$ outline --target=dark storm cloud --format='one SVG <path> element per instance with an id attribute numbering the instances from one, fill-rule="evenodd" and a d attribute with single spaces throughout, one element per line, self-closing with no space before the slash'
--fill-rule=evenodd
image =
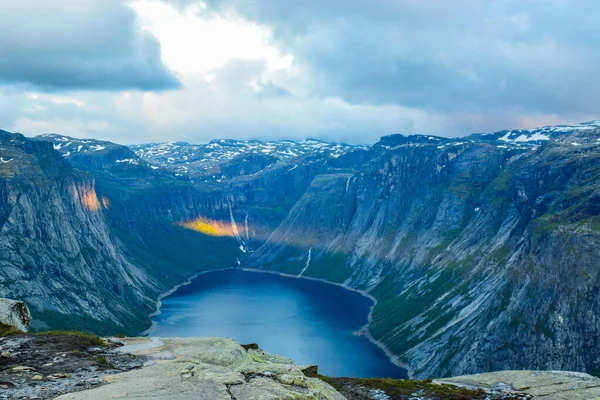
<path id="1" fill-rule="evenodd" d="M 600 57 L 599 2 L 592 0 L 571 1 L 563 0 L 498 0 L 492 1 L 470 0 L 443 1 L 435 0 L 307 0 L 300 2 L 273 0 L 209 0 L 208 5 L 222 13 L 238 13 L 249 19 L 272 26 L 281 45 L 296 56 L 296 61 L 314 76 L 313 93 L 324 96 L 339 96 L 350 102 L 369 104 L 396 104 L 444 112 L 492 112 L 500 110 L 568 115 L 597 113 L 600 96 Z"/>
<path id="2" fill-rule="evenodd" d="M 46 90 L 121 90 L 128 89 L 151 90 L 165 90 L 179 87 L 179 82 L 162 63 L 159 43 L 151 34 L 142 31 L 136 24 L 134 12 L 121 0 L 9 0 L 0 6 L 0 46 L 2 59 L 0 63 L 0 83 L 23 84 Z"/>

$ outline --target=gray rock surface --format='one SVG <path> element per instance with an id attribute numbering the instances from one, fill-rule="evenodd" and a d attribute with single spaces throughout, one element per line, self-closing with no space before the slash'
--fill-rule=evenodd
<path id="1" fill-rule="evenodd" d="M 546 400 L 590 400 L 600 398 L 600 378 L 594 377 L 584 373 L 553 371 L 503 371 L 436 380 L 436 382 L 472 388 L 480 388 L 493 393 L 523 393 L 531 396 L 535 399 Z"/>
<path id="2" fill-rule="evenodd" d="M 298 366 L 287 358 L 252 349 L 247 350 L 232 339 L 208 337 L 206 338 L 174 338 L 155 340 L 144 338 L 122 339 L 126 345 L 120 351 L 148 357 L 157 357 L 155 363 L 142 369 L 105 377 L 104 385 L 94 389 L 64 395 L 56 398 L 62 400 L 88 400 L 126 398 L 130 399 L 185 400 L 271 400 L 344 400 L 342 396 L 330 386 L 319 379 L 306 377 Z M 164 360 L 164 353 L 174 354 L 174 359 Z"/>
<path id="3" fill-rule="evenodd" d="M 0 296 L 24 300 L 34 317 L 32 328 L 66 329 L 77 326 L 103 333 L 108 331 L 134 333 L 127 324 L 139 324 L 146 314 L 154 310 L 148 295 L 157 296 L 164 288 L 148 273 L 126 258 L 122 245 L 114 236 L 108 222 L 102 196 L 96 192 L 96 182 L 91 175 L 73 169 L 48 142 L 37 142 L 19 135 L 0 131 L 0 154 L 12 162 L 0 164 Z"/>
<path id="4" fill-rule="evenodd" d="M 22 332 L 27 332 L 31 319 L 31 315 L 27 307 L 24 302 L 10 299 L 0 298 L 0 323 L 10 327 L 12 327 Z"/>

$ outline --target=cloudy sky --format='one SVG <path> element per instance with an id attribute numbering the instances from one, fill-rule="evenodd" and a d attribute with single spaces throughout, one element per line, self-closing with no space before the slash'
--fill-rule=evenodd
<path id="1" fill-rule="evenodd" d="M 389 133 L 424 133 L 451 136 L 504 129 L 577 122 L 600 118 L 600 2 L 593 0 L 208 0 L 0 0 L 0 128 L 30 135 L 53 132 L 80 137 L 96 137 L 123 143 L 175 140 L 203 142 L 216 138 L 300 138 L 311 137 L 368 144 Z"/>

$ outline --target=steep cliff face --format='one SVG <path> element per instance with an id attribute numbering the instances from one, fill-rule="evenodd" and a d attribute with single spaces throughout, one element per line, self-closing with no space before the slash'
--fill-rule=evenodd
<path id="1" fill-rule="evenodd" d="M 416 376 L 440 376 L 512 368 L 556 368 L 593 371 L 597 369 L 598 263 L 594 256 L 600 248 L 599 211 L 600 142 L 598 130 L 564 135 L 536 149 L 513 149 L 479 142 L 426 144 L 384 142 L 385 150 L 352 174 L 331 174 L 318 177 L 264 246 L 248 259 L 248 266 L 324 278 L 371 292 L 378 300 L 370 328 L 374 337 L 386 344 L 393 353 L 408 361 Z"/>
<path id="2" fill-rule="evenodd" d="M 111 235 L 102 201 L 96 194 L 93 177 L 75 171 L 48 143 L 31 141 L 19 135 L 0 132 L 0 146 L 2 150 L 2 163 L 0 167 L 0 295 L 24 300 L 31 309 L 32 313 L 49 327 L 95 326 L 99 330 L 132 332 L 124 321 L 132 321 L 132 326 L 144 321 L 153 304 L 152 298 L 161 287 L 146 273 L 123 257 L 120 245 Z"/>

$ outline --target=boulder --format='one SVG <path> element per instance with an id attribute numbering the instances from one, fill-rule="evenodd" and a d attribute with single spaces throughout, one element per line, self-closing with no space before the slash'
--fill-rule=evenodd
<path id="1" fill-rule="evenodd" d="M 3 325 L 23 332 L 27 332 L 28 326 L 32 319 L 29 310 L 24 302 L 10 299 L 0 298 L 0 326 Z"/>

